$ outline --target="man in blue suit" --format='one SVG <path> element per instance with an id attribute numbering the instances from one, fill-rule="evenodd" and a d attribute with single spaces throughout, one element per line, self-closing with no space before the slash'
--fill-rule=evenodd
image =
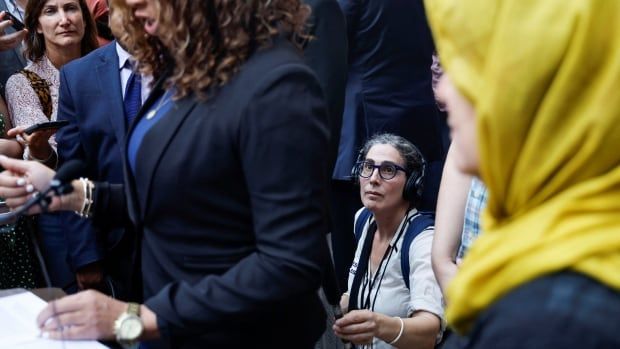
<path id="1" fill-rule="evenodd" d="M 445 150 L 442 142 L 441 121 L 432 90 L 431 68 L 434 45 L 426 19 L 423 1 L 379 0 L 356 1 L 352 0 L 338 0 L 346 18 L 349 47 L 349 64 L 343 120 L 338 156 L 333 175 L 334 185 L 334 208 L 340 211 L 334 216 L 339 218 L 335 223 L 332 236 L 336 268 L 342 283 L 346 285 L 348 269 L 352 262 L 354 249 L 353 228 L 354 213 L 361 207 L 358 188 L 354 188 L 350 182 L 351 170 L 356 161 L 359 150 L 368 138 L 377 133 L 388 132 L 402 136 L 416 145 L 423 154 L 428 163 L 426 174 L 425 188 L 421 205 L 424 210 L 434 210 Z"/>
<path id="2" fill-rule="evenodd" d="M 78 159 L 84 161 L 86 165 L 84 176 L 96 180 L 119 184 L 123 184 L 122 147 L 131 119 L 138 110 L 127 110 L 127 97 L 138 89 L 139 102 L 146 99 L 148 92 L 145 86 L 136 86 L 136 77 L 132 73 L 129 54 L 116 41 L 64 66 L 60 73 L 60 83 L 58 119 L 71 121 L 69 125 L 60 129 L 56 135 L 60 165 L 70 159 Z M 108 231 L 101 231 L 94 228 L 89 220 L 83 219 L 73 213 L 63 213 L 70 263 L 76 274 L 78 289 L 95 288 L 120 299 L 136 299 L 141 293 L 141 286 L 135 282 L 139 279 L 139 271 L 135 270 L 136 264 L 136 237 L 130 227 Z"/>

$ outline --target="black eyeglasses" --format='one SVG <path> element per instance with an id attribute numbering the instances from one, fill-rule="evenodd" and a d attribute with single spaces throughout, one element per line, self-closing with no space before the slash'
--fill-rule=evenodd
<path id="1" fill-rule="evenodd" d="M 362 161 L 357 164 L 358 168 L 358 173 L 360 177 L 366 178 L 370 178 L 373 174 L 375 169 L 379 169 L 379 175 L 382 179 L 386 180 L 390 180 L 396 176 L 398 171 L 408 172 L 404 168 L 395 164 L 388 162 L 383 163 L 379 165 L 375 165 L 372 161 Z"/>

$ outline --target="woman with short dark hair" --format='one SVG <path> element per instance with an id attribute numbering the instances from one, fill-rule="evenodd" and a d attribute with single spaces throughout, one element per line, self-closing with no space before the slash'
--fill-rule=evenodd
<path id="1" fill-rule="evenodd" d="M 416 208 L 423 190 L 422 185 L 426 165 L 422 154 L 412 143 L 401 137 L 391 134 L 378 134 L 369 139 L 360 151 L 354 171 L 359 179 L 361 201 L 364 207 L 357 212 L 355 219 L 355 235 L 359 241 L 349 276 L 348 291 L 341 299 L 341 306 L 346 314 L 334 324 L 334 330 L 337 335 L 361 348 L 432 348 L 440 337 L 443 312 L 441 291 L 432 272 L 430 254 L 434 228 L 432 218 L 418 212 Z"/>

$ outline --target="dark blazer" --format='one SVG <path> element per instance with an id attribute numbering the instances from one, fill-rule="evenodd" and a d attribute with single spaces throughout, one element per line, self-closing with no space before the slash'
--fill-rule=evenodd
<path id="1" fill-rule="evenodd" d="M 336 0 L 308 0 L 304 2 L 311 7 L 312 13 L 308 23 L 309 33 L 312 37 L 304 48 L 304 59 L 316 74 L 323 89 L 329 112 L 330 144 L 329 172 L 331 176 L 338 153 L 344 106 L 345 89 L 347 78 L 347 38 L 345 18 Z"/>
<path id="2" fill-rule="evenodd" d="M 423 1 L 419 0 L 406 1 L 400 0 L 339 0 L 347 21 L 347 30 L 349 42 L 349 71 L 339 155 L 334 174 L 335 179 L 348 179 L 356 159 L 358 151 L 368 138 L 377 132 L 390 132 L 403 136 L 418 146 L 429 162 L 442 159 L 445 151 L 441 142 L 440 121 L 431 86 L 431 65 L 434 46 L 425 15 Z"/>
<path id="3" fill-rule="evenodd" d="M 22 54 L 21 49 L 21 44 L 19 46 L 11 50 L 0 51 L 0 93 L 4 99 L 5 93 L 4 86 L 9 77 L 18 71 L 26 66 L 26 61 Z M 0 1 L 0 11 L 9 11 L 4 1 Z M 11 26 L 5 30 L 6 34 L 14 33 L 15 31 Z"/>
<path id="4" fill-rule="evenodd" d="M 87 166 L 83 175 L 94 180 L 120 184 L 124 182 L 123 173 L 122 148 L 127 128 L 125 119 L 116 46 L 112 43 L 96 50 L 84 57 L 66 64 L 60 71 L 60 80 L 58 120 L 68 120 L 71 124 L 60 129 L 56 135 L 60 165 L 70 159 L 82 160 Z M 93 262 L 109 259 L 106 272 L 116 281 L 117 288 L 121 288 L 125 293 L 117 296 L 127 298 L 131 261 L 131 240 L 135 239 L 135 235 L 126 229 L 95 229 L 89 220 L 82 219 L 73 213 L 64 213 L 63 224 L 68 246 L 70 264 L 74 270 Z M 112 251 L 120 252 L 112 255 Z"/>
<path id="5" fill-rule="evenodd" d="M 254 53 L 231 81 L 211 94 L 206 102 L 190 96 L 177 101 L 172 108 L 145 136 L 138 151 L 134 175 L 129 164 L 125 163 L 127 211 L 142 237 L 142 264 L 145 304 L 156 313 L 163 339 L 149 344 L 149 348 L 243 348 L 252 347 L 285 348 L 291 347 L 311 348 L 325 327 L 324 312 L 317 295 L 323 266 L 329 259 L 326 243 L 325 196 L 328 140 L 327 117 L 320 85 L 295 48 L 286 41 L 277 39 L 273 46 Z M 136 123 L 163 92 L 155 87 Z M 105 209 L 104 215 L 118 216 L 123 213 Z M 105 198 L 102 202 L 115 202 L 115 198 Z"/>

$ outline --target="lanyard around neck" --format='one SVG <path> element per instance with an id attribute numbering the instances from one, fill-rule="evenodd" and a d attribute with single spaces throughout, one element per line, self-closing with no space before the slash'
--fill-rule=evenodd
<path id="1" fill-rule="evenodd" d="M 375 295 L 372 306 L 374 309 L 374 302 L 376 299 L 391 256 L 395 247 L 402 236 L 408 223 L 408 211 L 398 233 L 394 243 L 389 246 L 384 255 L 377 269 L 372 282 L 367 279 L 361 290 L 363 295 L 360 297 L 360 302 L 358 302 L 358 298 L 362 284 L 362 280 L 366 277 L 370 262 L 370 257 L 374 236 L 377 229 L 376 222 L 370 224 L 363 244 L 362 249 L 353 281 L 351 289 L 351 295 L 349 301 L 349 310 L 362 309 L 370 309 L 371 306 L 370 297 L 371 292 L 376 284 Z M 364 301 L 365 288 L 369 283 L 368 294 L 364 303 Z M 381 270 L 382 265 L 383 266 L 383 273 Z M 383 265 L 385 260 L 388 262 Z M 382 276 L 377 280 L 380 274 Z M 369 223 L 371 218 L 369 216 Z"/>

